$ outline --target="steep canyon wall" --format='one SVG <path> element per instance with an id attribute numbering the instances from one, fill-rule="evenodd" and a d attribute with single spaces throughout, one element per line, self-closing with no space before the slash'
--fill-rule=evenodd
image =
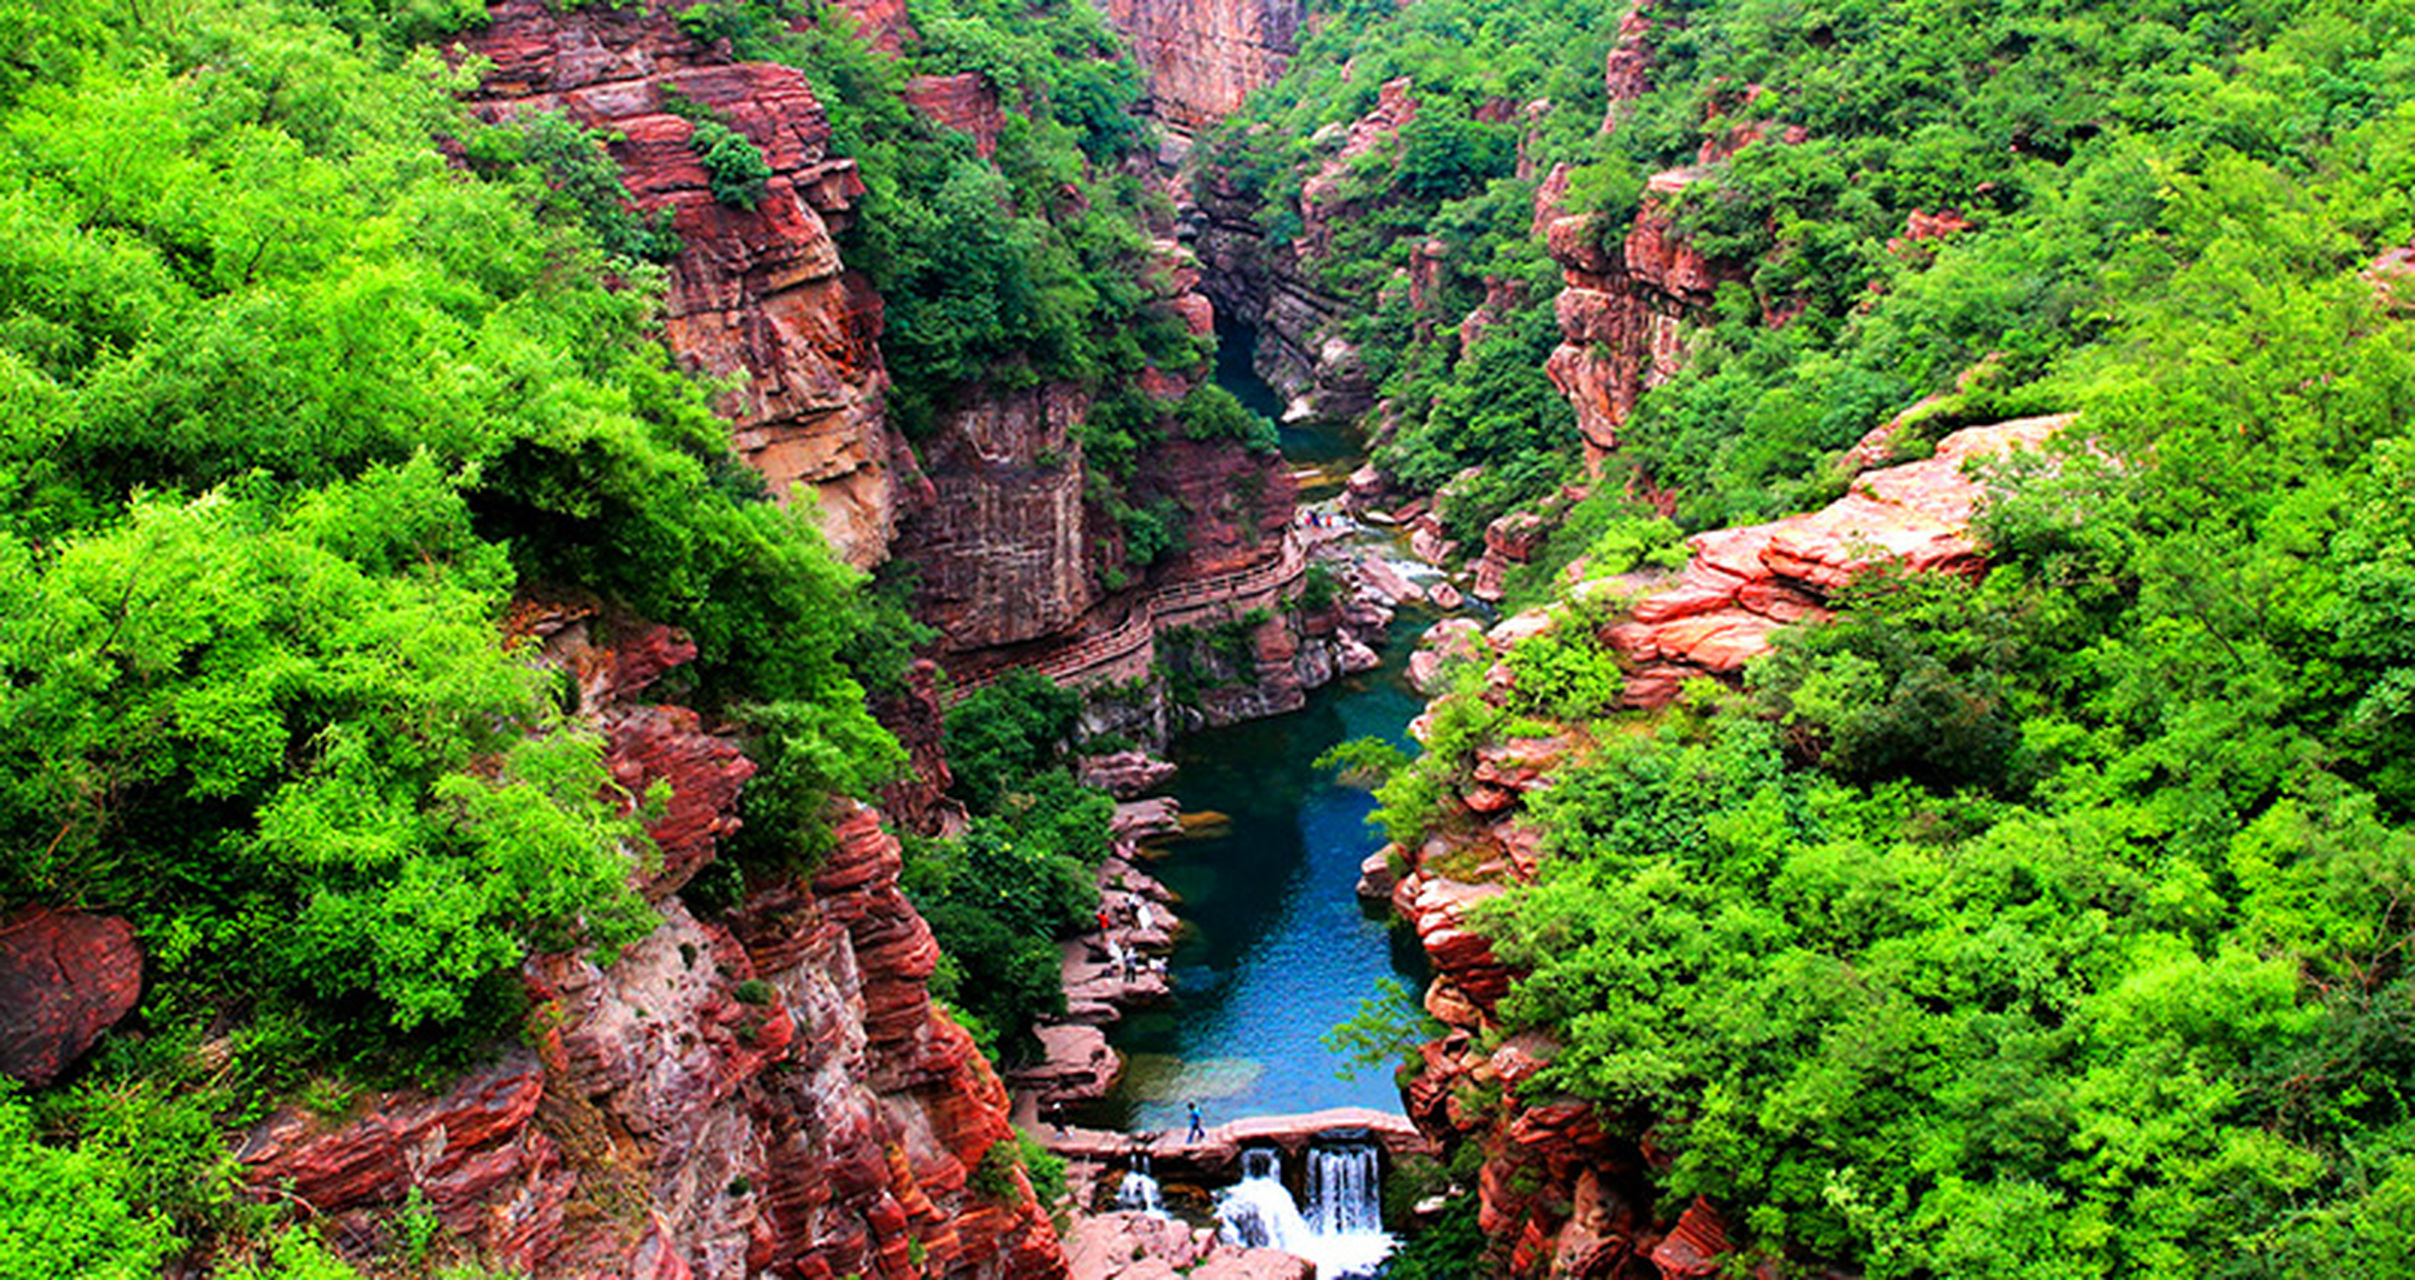
<path id="1" fill-rule="evenodd" d="M 1179 548 L 1142 568 L 1132 565 L 1122 520 L 1103 496 L 1073 430 L 1093 408 L 1094 389 L 1065 383 L 964 388 L 925 439 L 908 445 L 883 410 L 882 300 L 861 275 L 846 268 L 835 235 L 857 217 L 863 188 L 851 160 L 833 155 L 827 113 L 804 75 L 785 66 L 737 62 L 687 37 L 664 5 L 558 11 L 543 0 L 504 0 L 465 49 L 493 63 L 475 106 L 487 118 L 552 110 L 607 133 L 641 213 L 667 209 L 685 246 L 672 263 L 666 334 L 678 356 L 706 374 L 738 380 L 727 404 L 740 452 L 778 494 L 810 489 L 824 529 L 844 557 L 862 567 L 895 558 L 914 566 L 917 616 L 936 629 L 939 665 L 968 687 L 1005 666 L 1052 664 L 1154 615 L 1153 600 L 1277 566 L 1292 515 L 1291 488 L 1279 458 L 1224 441 L 1187 442 L 1161 420 L 1164 443 L 1143 453 L 1119 500 L 1132 507 L 1172 506 L 1183 528 Z M 760 146 L 773 171 L 765 196 L 752 211 L 716 203 L 705 171 L 685 144 L 692 126 L 665 106 L 671 93 L 707 108 Z M 1002 104 L 978 75 L 914 77 L 905 96 L 934 121 L 967 132 L 986 156 L 1002 126 Z M 1156 306 L 1202 338 L 1214 332 L 1215 313 L 1190 250 L 1161 235 L 1143 282 Z M 895 52 L 914 32 L 902 6 L 865 3 L 848 9 L 875 48 Z M 1204 366 L 1141 369 L 1134 382 L 1166 411 L 1207 374 Z M 1266 710 L 1297 704 L 1301 687 L 1334 663 L 1277 664 Z M 1274 73 L 1263 60 L 1220 72 L 1232 86 Z M 1289 18 L 1261 13 L 1273 44 L 1288 47 Z M 1183 19 L 1224 20 L 1204 9 Z"/>
<path id="2" fill-rule="evenodd" d="M 642 885 L 663 923 L 606 967 L 585 954 L 540 955 L 526 967 L 532 1041 L 438 1093 L 389 1092 L 333 1120 L 300 1108 L 277 1113 L 256 1129 L 240 1154 L 253 1185 L 280 1187 L 331 1220 L 338 1243 L 374 1253 L 385 1215 L 412 1189 L 456 1235 L 492 1261 L 543 1277 L 962 1277 L 966 1280 L 1041 1280 L 1066 1274 L 1059 1240 L 1014 1161 L 1005 1090 L 968 1035 L 931 1002 L 927 982 L 939 955 L 931 933 L 898 890 L 899 848 L 874 809 L 846 804 L 834 816 L 832 849 L 810 874 L 761 887 L 717 919 L 696 916 L 674 892 L 714 859 L 754 765 L 686 708 L 644 701 L 652 683 L 695 651 L 678 633 L 624 618 L 607 619 L 592 605 L 526 604 L 512 627 L 577 684 L 582 718 L 606 736 L 613 773 L 633 797 L 668 782 L 673 800 L 647 826 L 664 857 Z"/>
<path id="3" fill-rule="evenodd" d="M 742 379 L 726 403 L 739 451 L 784 501 L 794 485 L 811 490 L 826 535 L 845 559 L 862 567 L 885 559 L 900 516 L 922 487 L 912 453 L 887 423 L 883 402 L 887 379 L 878 344 L 881 302 L 861 276 L 845 270 L 835 238 L 863 189 L 852 160 L 831 155 L 827 114 L 802 73 L 769 63 L 732 63 L 686 37 L 665 8 L 653 4 L 558 11 L 544 0 L 503 0 L 463 48 L 493 64 L 473 105 L 490 120 L 525 112 L 561 111 L 580 124 L 617 136 L 611 147 L 641 212 L 669 209 L 685 249 L 671 261 L 665 324 L 674 351 L 707 376 Z M 772 170 L 764 196 L 751 211 L 715 201 L 709 176 L 687 143 L 694 126 L 666 108 L 666 94 L 677 94 L 716 113 L 758 146 Z"/>
<path id="4" fill-rule="evenodd" d="M 1306 16 L 1301 0 L 1109 0 L 1104 7 L 1110 23 L 1126 37 L 1147 79 L 1150 109 L 1167 125 L 1186 134 L 1200 133 L 1236 110 L 1250 91 L 1281 76 L 1297 49 Z"/>

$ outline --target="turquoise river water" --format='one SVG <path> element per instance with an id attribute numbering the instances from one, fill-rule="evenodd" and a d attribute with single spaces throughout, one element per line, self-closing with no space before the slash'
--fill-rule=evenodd
<path id="1" fill-rule="evenodd" d="M 1381 668 L 1316 690 L 1297 713 L 1189 735 L 1172 752 L 1182 770 L 1170 789 L 1187 813 L 1218 812 L 1231 820 L 1219 835 L 1177 843 L 1149 869 L 1177 893 L 1186 927 L 1170 963 L 1177 999 L 1171 1008 L 1129 1012 L 1110 1037 L 1129 1062 L 1118 1091 L 1084 1119 L 1118 1128 L 1160 1130 L 1182 1127 L 1187 1103 L 1197 1101 L 1210 1125 L 1245 1115 L 1301 1112 L 1348 1104 L 1398 1112 L 1401 1103 L 1387 1067 L 1360 1070 L 1352 1081 L 1338 1075 L 1346 1060 L 1320 1043 L 1332 1026 L 1350 1018 L 1388 975 L 1422 988 L 1425 960 L 1413 937 L 1398 935 L 1358 902 L 1354 890 L 1361 862 L 1383 843 L 1365 821 L 1375 805 L 1366 791 L 1337 785 L 1311 762 L 1335 743 L 1372 734 L 1406 745 L 1405 727 L 1423 706 L 1404 679 L 1405 658 L 1429 617 L 1405 608 L 1395 621 Z M 1339 427 L 1284 428 L 1285 458 L 1303 472 L 1303 503 L 1329 497 L 1358 457 L 1360 445 Z M 1248 367 L 1249 334 L 1227 334 L 1216 378 L 1262 414 L 1278 416 L 1281 404 Z"/>

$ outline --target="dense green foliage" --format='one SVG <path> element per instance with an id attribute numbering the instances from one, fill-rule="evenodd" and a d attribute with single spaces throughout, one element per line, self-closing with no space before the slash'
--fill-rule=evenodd
<path id="1" fill-rule="evenodd" d="M 1520 712 L 1578 724 L 1590 746 L 1529 802 L 1550 843 L 1540 879 L 1487 912 L 1503 956 L 1528 970 L 1505 1009 L 1513 1029 L 1546 1029 L 1564 1044 L 1541 1085 L 1593 1100 L 1675 1159 L 1658 1180 L 1670 1203 L 1710 1195 L 1767 1257 L 1843 1262 L 1874 1276 L 2389 1275 L 2407 1271 L 2407 1188 L 2415 1183 L 2406 894 L 2415 873 L 2415 772 L 2402 725 L 2415 329 L 2361 274 L 2378 251 L 2415 239 L 2415 109 L 2400 101 L 2415 35 L 2404 7 L 2270 4 L 2254 12 L 1938 9 L 1834 5 L 1817 24 L 1772 5 L 1696 6 L 1621 136 L 1691 139 L 1715 72 L 1772 86 L 1755 111 L 1811 126 L 1811 143 L 1748 147 L 1684 212 L 1755 270 L 1685 376 L 1649 396 L 1634 441 L 1665 478 L 1702 487 L 1682 512 L 1698 520 L 1764 513 L 1818 496 L 1811 460 L 1998 350 L 1918 431 L 2032 407 L 2081 411 L 2051 450 L 1991 467 L 1984 579 L 1868 577 L 1840 596 L 1837 622 L 1788 633 L 1747 684 L 1640 722 L 1567 702 L 1568 659 L 1546 648 L 1540 688 L 1494 703 L 1470 680 L 1434 719 L 1427 758 L 1394 770 L 1382 793 L 1394 837 L 1415 843 L 1443 824 L 1474 744 L 1526 731 Z M 1876 245 L 1907 207 L 1959 201 L 1992 180 L 1974 231 L 1898 258 Z M 1811 309 L 1783 330 L 1760 324 L 1761 304 L 1794 298 Z M 1884 292 L 1840 310 L 1844 295 L 1874 277 Z"/>
<path id="2" fill-rule="evenodd" d="M 55 1147 L 35 1141 L 31 1113 L 19 1100 L 0 1092 L 0 1203 L 9 1207 L 0 1217 L 0 1260 L 0 1276 L 23 1277 L 72 1274 L 116 1280 L 138 1280 L 156 1274 L 178 1243 L 167 1220 L 129 1204 L 125 1164 L 81 1147 Z"/>
<path id="3" fill-rule="evenodd" d="M 902 757 L 866 710 L 856 667 L 895 654 L 862 638 L 874 608 L 804 520 L 777 508 L 734 455 L 703 387 L 673 369 L 653 330 L 668 229 L 635 217 L 597 140 L 555 117 L 483 129 L 453 99 L 466 80 L 408 41 L 476 15 L 477 7 L 205 0 L 170 7 L 0 3 L 0 420 L 0 911 L 28 902 L 115 912 L 133 921 L 147 959 L 144 1003 L 71 1083 L 0 1111 L 0 1255 L 75 1274 L 150 1274 L 178 1242 L 211 1247 L 230 1275 L 330 1276 L 349 1272 L 236 1191 L 221 1132 L 303 1085 L 343 1095 L 347 1080 L 438 1079 L 520 1025 L 518 965 L 534 949 L 611 951 L 653 924 L 629 881 L 653 855 L 572 691 L 503 635 L 516 597 L 583 599 L 687 629 L 702 655 L 682 686 L 692 701 L 747 725 L 765 774 L 749 796 L 749 835 L 775 852 L 813 847 L 828 798 L 885 782 Z"/>
<path id="4" fill-rule="evenodd" d="M 1528 232 L 1537 180 L 1557 162 L 1574 166 L 1568 209 L 1602 213 L 1601 236 L 1615 257 L 1651 172 L 1696 164 L 1701 145 L 1757 123 L 1763 138 L 1705 166 L 1673 208 L 1682 233 L 1732 276 L 1676 379 L 1647 393 L 1621 435 L 1627 459 L 1680 492 L 1680 513 L 1691 528 L 1765 518 L 1833 496 L 1824 459 L 1926 394 L 1948 392 L 1911 440 L 2049 403 L 2031 389 L 2039 375 L 2104 334 L 2112 298 L 2169 269 L 2157 232 L 2164 170 L 2224 153 L 2300 172 L 2314 145 L 2395 108 L 2408 81 L 2404 5 L 2280 0 L 2265 4 L 1796 4 L 1687 0 L 1653 7 L 1649 88 L 1605 135 L 1601 61 L 1617 27 L 1599 8 L 1542 0 L 1493 5 L 1446 0 L 1390 10 L 1346 5 L 1306 43 L 1290 74 L 1213 139 L 1219 166 L 1261 202 L 1261 222 L 1277 240 L 1299 233 L 1298 190 L 1335 146 L 1316 131 L 1366 112 L 1384 80 L 1409 76 L 1420 112 L 1400 140 L 1351 166 L 1340 193 L 1354 203 L 1311 270 L 1362 314 L 1352 322 L 1397 421 L 1377 459 L 1412 486 L 1432 489 L 1472 465 L 1488 470 L 1444 509 L 1460 537 L 1509 506 L 1544 495 L 1574 467 L 1566 411 L 1540 372 L 1559 277 Z M 1945 241 L 1897 245 L 1910 212 L 1955 209 L 1973 225 Z M 1429 242 L 1445 249 L 1426 312 L 1414 312 L 1399 278 Z M 1460 352 L 1454 324 L 1479 303 L 1509 298 L 1512 315 Z M 1482 158 L 1524 128 L 1525 178 Z M 1541 100 L 1550 108 L 1533 126 L 1475 119 Z"/>
<path id="5" fill-rule="evenodd" d="M 1064 1010 L 1058 942 L 1089 930 L 1100 901 L 1094 874 L 1109 852 L 1113 802 L 1105 793 L 1078 785 L 1064 764 L 1079 732 L 1082 698 L 1032 670 L 1017 668 L 959 703 L 950 713 L 945 742 L 958 796 L 974 817 L 958 837 L 909 841 L 905 887 L 930 923 L 946 954 L 931 985 L 991 1053 L 1020 1051 L 1036 1018 Z"/>
<path id="6" fill-rule="evenodd" d="M 1405 7 L 1336 3 L 1306 38 L 1289 74 L 1206 140 L 1219 176 L 1259 203 L 1259 222 L 1273 242 L 1292 243 L 1304 230 L 1298 203 L 1303 183 L 1336 156 L 1340 125 L 1367 113 L 1385 81 L 1407 76 L 1418 112 L 1396 139 L 1341 167 L 1326 242 L 1303 262 L 1314 282 L 1352 305 L 1344 333 L 1360 346 L 1396 421 L 1378 440 L 1376 458 L 1390 474 L 1421 491 L 1438 489 L 1472 466 L 1486 471 L 1459 484 L 1442 513 L 1462 540 L 1517 502 L 1546 494 L 1574 473 L 1573 413 L 1541 374 L 1543 360 L 1559 339 L 1551 305 L 1559 273 L 1527 233 L 1537 180 L 1555 161 L 1587 162 L 1602 145 L 1594 138 L 1605 104 L 1600 67 L 1617 29 L 1615 11 L 1557 0 L 1496 4 L 1421 1 Z M 1488 278 L 1508 283 L 1509 313 L 1460 352 L 1457 322 L 1486 299 Z M 1443 251 L 1424 312 L 1414 309 L 1404 277 L 1429 243 Z M 1530 130 L 1521 112 L 1529 102 L 1550 103 Z"/>

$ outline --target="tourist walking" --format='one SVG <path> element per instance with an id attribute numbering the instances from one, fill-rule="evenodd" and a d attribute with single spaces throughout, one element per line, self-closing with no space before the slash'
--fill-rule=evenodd
<path id="1" fill-rule="evenodd" d="M 1197 1102 L 1193 1101 L 1188 1104 L 1189 1131 L 1186 1141 L 1194 1144 L 1204 1140 L 1201 1110 Z"/>

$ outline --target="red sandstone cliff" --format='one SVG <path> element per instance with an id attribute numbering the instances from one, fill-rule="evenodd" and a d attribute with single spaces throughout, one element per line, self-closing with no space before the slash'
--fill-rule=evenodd
<path id="1" fill-rule="evenodd" d="M 1853 480 L 1846 495 L 1823 509 L 1760 525 L 1714 531 L 1693 537 L 1694 556 L 1675 582 L 1635 603 L 1629 621 L 1607 634 L 1629 669 L 1625 701 L 1628 706 L 1653 707 L 1673 701 L 1682 680 L 1703 675 L 1732 676 L 1769 648 L 1769 636 L 1784 625 L 1824 617 L 1827 596 L 1873 564 L 1890 563 L 1917 571 L 1971 572 L 1981 563 L 1968 528 L 1981 491 L 1964 469 L 1971 460 L 2038 444 L 2068 423 L 2068 416 L 2050 416 L 1958 430 L 1939 442 L 1931 458 L 1865 473 Z"/>
<path id="2" fill-rule="evenodd" d="M 501 1265 L 559 1277 L 1062 1277 L 1065 1263 L 1055 1233 L 1018 1170 L 974 1181 L 991 1147 L 1012 1140 L 1004 1088 L 965 1033 L 931 1004 L 926 981 L 939 955 L 931 933 L 898 891 L 899 849 L 874 809 L 846 804 L 835 813 L 833 849 L 812 876 L 758 887 L 725 919 L 698 919 L 670 891 L 712 858 L 752 764 L 687 710 L 638 701 L 651 681 L 694 649 L 663 628 L 623 625 L 608 649 L 589 638 L 590 609 L 529 607 L 514 629 L 542 639 L 547 660 L 578 677 L 585 716 L 606 734 L 614 774 L 634 795 L 667 780 L 674 799 L 649 827 L 665 858 L 644 886 L 664 922 L 607 967 L 582 954 L 541 955 L 527 965 L 533 1048 L 514 1048 L 439 1095 L 389 1093 L 343 1122 L 289 1109 L 259 1125 L 241 1152 L 254 1185 L 281 1185 L 336 1223 L 339 1243 L 373 1247 L 378 1215 L 416 1188 L 451 1230 Z"/>
<path id="3" fill-rule="evenodd" d="M 1738 268 L 1711 263 L 1675 234 L 1668 203 L 1700 172 L 1681 168 L 1656 175 L 1648 183 L 1645 201 L 1624 241 L 1614 247 L 1601 244 L 1598 218 L 1589 215 L 1557 216 L 1548 223 L 1546 244 L 1563 271 L 1565 287 L 1554 304 L 1564 340 L 1547 361 L 1546 373 L 1575 409 L 1589 470 L 1597 474 L 1618 445 L 1618 432 L 1643 391 L 1675 374 L 1682 356 L 1683 325 L 1687 315 L 1709 304 L 1721 280 L 1741 277 Z"/>
<path id="4" fill-rule="evenodd" d="M 1184 527 L 1183 551 L 1139 574 L 1128 566 L 1123 535 L 1072 433 L 1091 408 L 1091 391 L 1063 383 L 1013 389 L 967 388 L 915 454 L 885 421 L 880 298 L 842 264 L 833 231 L 844 228 L 862 188 L 851 161 L 830 155 L 828 118 L 801 72 L 770 64 L 736 63 L 686 37 L 661 3 L 558 11 L 545 0 L 504 0 L 466 50 L 494 64 L 475 102 L 488 118 L 554 109 L 615 136 L 612 149 L 640 211 L 671 210 L 685 247 L 672 264 L 666 338 L 682 360 L 713 376 L 742 375 L 728 406 L 739 451 L 783 495 L 793 483 L 812 487 L 825 532 L 849 561 L 866 566 L 894 556 L 916 567 L 918 616 L 939 631 L 938 660 L 961 679 L 1011 664 L 1048 663 L 1153 616 L 1152 599 L 1277 566 L 1292 495 L 1279 460 L 1226 442 L 1169 441 L 1144 454 L 1122 500 L 1139 507 L 1171 500 Z M 663 107 L 674 91 L 709 109 L 759 146 L 774 171 L 766 197 L 751 212 L 718 204 L 687 142 L 692 126 Z M 925 115 L 970 134 L 985 155 L 1005 123 L 999 100 L 978 76 L 917 77 L 905 95 Z M 1171 240 L 1161 240 L 1144 278 L 1153 302 L 1202 337 L 1215 328 L 1197 260 Z M 874 47 L 894 51 L 911 30 L 901 7 L 867 1 L 845 7 Z M 1141 370 L 1139 386 L 1169 403 L 1206 376 L 1203 366 Z M 937 793 L 927 787 L 898 793 L 902 817 L 920 827 L 935 820 Z"/>
<path id="5" fill-rule="evenodd" d="M 880 303 L 862 280 L 843 269 L 834 237 L 862 190 L 853 161 L 831 155 L 827 116 L 801 72 L 771 64 L 733 63 L 689 39 L 657 4 L 569 9 L 538 0 L 500 0 L 487 27 L 464 41 L 465 50 L 494 64 L 474 104 L 487 118 L 558 109 L 579 123 L 618 135 L 610 147 L 642 212 L 669 208 L 686 249 L 671 263 L 666 336 L 681 358 L 712 377 L 745 376 L 727 403 L 738 449 L 784 501 L 794 484 L 813 490 L 826 535 L 849 562 L 867 566 L 885 558 L 900 508 L 918 485 L 912 455 L 886 424 L 883 401 L 887 378 L 878 347 Z M 666 90 L 709 108 L 759 146 L 774 172 L 755 210 L 736 209 L 713 200 L 705 171 L 686 144 L 693 125 L 663 109 Z"/>
<path id="6" fill-rule="evenodd" d="M 1238 108 L 1248 92 L 1281 76 L 1298 45 L 1306 10 L 1299 0 L 1109 0 L 1104 7 L 1109 20 L 1130 42 L 1134 57 L 1146 75 L 1150 103 L 1159 120 L 1185 133 L 1204 131 Z"/>

